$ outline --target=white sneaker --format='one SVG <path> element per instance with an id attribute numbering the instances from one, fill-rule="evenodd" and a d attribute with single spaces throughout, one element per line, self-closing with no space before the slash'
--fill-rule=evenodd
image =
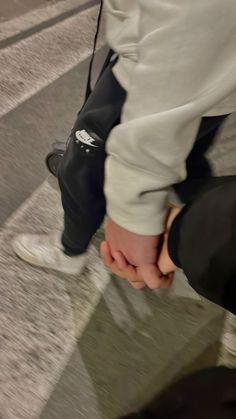
<path id="1" fill-rule="evenodd" d="M 13 242 L 13 248 L 18 257 L 30 264 L 35 266 L 54 270 L 62 273 L 74 275 L 79 275 L 85 267 L 88 256 L 87 252 L 77 256 L 68 256 L 64 253 L 59 234 L 53 234 L 49 235 L 43 234 L 21 234 L 16 236 Z"/>

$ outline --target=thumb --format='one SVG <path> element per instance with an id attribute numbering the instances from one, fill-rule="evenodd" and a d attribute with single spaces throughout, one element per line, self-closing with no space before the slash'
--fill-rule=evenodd
<path id="1" fill-rule="evenodd" d="M 175 265 L 172 261 L 169 255 L 168 248 L 168 236 L 166 233 L 165 235 L 163 244 L 158 261 L 158 266 L 161 272 L 165 275 L 167 275 L 175 271 L 176 271 L 177 267 Z"/>
<path id="2" fill-rule="evenodd" d="M 164 235 L 164 239 L 161 251 L 159 256 L 158 263 L 159 268 L 161 272 L 165 275 L 175 272 L 177 268 L 170 258 L 168 248 L 168 241 L 169 231 L 174 220 L 181 210 L 181 209 L 176 207 L 172 207 L 169 212 L 166 222 L 166 231 Z"/>

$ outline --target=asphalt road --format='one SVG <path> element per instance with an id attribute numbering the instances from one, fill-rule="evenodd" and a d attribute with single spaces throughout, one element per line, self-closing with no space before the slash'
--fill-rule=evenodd
<path id="1" fill-rule="evenodd" d="M 0 193 L 1 197 L 0 224 L 2 224 L 43 181 L 47 175 L 44 159 L 55 139 L 66 140 L 76 114 L 83 100 L 88 67 L 98 10 L 97 1 L 79 0 L 70 0 L 57 2 L 43 0 L 39 1 L 25 0 L 21 2 L 12 1 L 8 4 L 1 2 L 0 7 L 0 15 L 11 20 L 0 23 L 0 136 L 1 145 L 0 162 Z M 101 49 L 98 53 L 94 69 L 95 73 L 99 69 L 104 57 L 105 52 Z M 11 43 L 4 48 L 4 43 Z M 16 17 L 17 12 L 22 14 Z"/>
<path id="2" fill-rule="evenodd" d="M 46 6 L 57 3 L 57 2 L 61 0 L 12 0 L 8 1 L 2 0 L 0 2 L 0 20 L 1 22 L 10 20 L 15 17 L 23 14 L 38 8 Z"/>

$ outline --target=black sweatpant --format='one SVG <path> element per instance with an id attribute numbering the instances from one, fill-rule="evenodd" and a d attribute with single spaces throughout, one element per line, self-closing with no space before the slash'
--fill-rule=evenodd
<path id="1" fill-rule="evenodd" d="M 106 156 L 105 144 L 109 134 L 114 126 L 119 123 L 122 107 L 126 97 L 126 93 L 119 84 L 112 73 L 112 68 L 113 64 L 111 63 L 102 75 L 86 103 L 80 112 L 71 133 L 68 146 L 62 161 L 59 171 L 59 183 L 61 191 L 62 203 L 64 210 L 64 229 L 62 237 L 62 242 L 67 254 L 74 255 L 83 253 L 87 248 L 93 236 L 101 224 L 106 212 L 106 204 L 103 190 L 104 182 L 104 164 Z M 93 139 L 89 140 L 88 134 Z"/>

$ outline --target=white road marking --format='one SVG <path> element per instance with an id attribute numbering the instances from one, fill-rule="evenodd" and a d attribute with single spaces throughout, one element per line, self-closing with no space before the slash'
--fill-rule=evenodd
<path id="1" fill-rule="evenodd" d="M 1 94 L 0 109 L 0 117 L 4 115 L 48 85 L 77 65 L 89 56 L 91 52 L 98 10 L 98 6 L 95 6 L 77 15 L 67 19 L 30 37 L 2 50 L 0 57 L 0 90 Z"/>
<path id="2" fill-rule="evenodd" d="M 2 310 L 0 336 L 1 340 L 0 357 L 1 361 L 0 382 L 1 408 L 6 410 L 7 417 L 14 419 L 33 419 L 38 418 L 72 354 L 99 302 L 110 280 L 110 276 L 103 265 L 98 252 L 93 247 L 89 251 L 89 263 L 85 272 L 80 276 L 79 281 L 72 277 L 61 275 L 31 267 L 14 256 L 11 246 L 12 235 L 24 231 L 43 231 L 60 230 L 63 217 L 59 193 L 50 187 L 46 180 L 18 209 L 6 222 L 0 234 L 0 274 L 1 304 Z M 68 295 L 73 295 L 72 301 Z"/>
<path id="3" fill-rule="evenodd" d="M 42 7 L 24 14 L 13 19 L 9 21 L 4 21 L 0 26 L 0 41 L 2 41 L 19 34 L 23 31 L 28 30 L 39 24 L 43 23 L 48 20 L 56 17 L 63 13 L 67 12 L 75 8 L 88 2 L 88 0 L 60 0 L 62 1 L 53 4 L 46 7 Z"/>

